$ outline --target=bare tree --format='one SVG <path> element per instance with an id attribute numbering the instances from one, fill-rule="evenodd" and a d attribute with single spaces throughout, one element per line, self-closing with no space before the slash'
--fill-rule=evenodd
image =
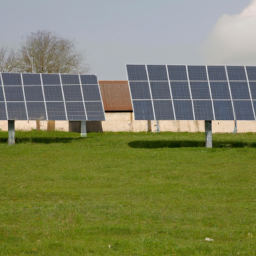
<path id="1" fill-rule="evenodd" d="M 15 51 L 11 49 L 10 49 L 6 46 L 2 46 L 0 49 L 0 72 L 12 72 L 17 71 L 18 65 L 17 55 Z"/>
<path id="2" fill-rule="evenodd" d="M 43 73 L 87 73 L 90 69 L 88 65 L 85 61 L 84 53 L 76 51 L 75 46 L 75 42 L 66 38 L 61 37 L 55 33 L 43 30 L 40 30 L 25 37 L 25 39 L 21 44 L 21 48 L 18 52 L 18 67 L 20 72 Z"/>

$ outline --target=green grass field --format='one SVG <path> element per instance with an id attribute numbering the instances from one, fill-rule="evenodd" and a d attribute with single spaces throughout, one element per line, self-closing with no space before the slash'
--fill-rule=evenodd
<path id="1" fill-rule="evenodd" d="M 256 255 L 256 134 L 213 134 L 213 149 L 204 148 L 204 133 L 115 133 L 89 134 L 88 138 L 79 138 L 80 134 L 59 132 L 16 132 L 16 146 L 7 146 L 7 132 L 0 132 L 0 255 L 167 255 Z M 214 239 L 210 242 L 205 240 L 206 237 Z"/>

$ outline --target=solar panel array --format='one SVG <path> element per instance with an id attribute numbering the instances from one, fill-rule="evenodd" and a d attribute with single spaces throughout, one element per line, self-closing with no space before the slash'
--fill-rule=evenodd
<path id="1" fill-rule="evenodd" d="M 127 70 L 130 90 L 133 106 L 135 116 L 135 120 L 255 120 L 256 106 L 256 67 L 250 66 L 197 66 L 175 65 L 127 65 Z"/>
<path id="2" fill-rule="evenodd" d="M 101 96 L 96 75 L 82 75 L 60 74 L 40 74 L 18 73 L 0 73 L 0 120 L 75 120 L 73 121 L 93 120 L 98 121 L 105 120 L 105 116 Z"/>

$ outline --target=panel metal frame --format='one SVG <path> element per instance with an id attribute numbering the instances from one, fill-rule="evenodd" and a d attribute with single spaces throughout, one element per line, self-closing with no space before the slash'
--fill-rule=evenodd
<path id="1" fill-rule="evenodd" d="M 248 88 L 249 89 L 249 93 L 252 106 L 254 117 L 255 120 L 256 118 L 255 111 L 253 102 L 251 92 L 249 81 L 247 71 L 246 66 L 244 66 L 246 76 Z"/>
<path id="2" fill-rule="evenodd" d="M 26 97 L 24 87 L 23 79 L 23 75 L 24 74 L 20 73 L 21 80 L 22 88 L 24 99 L 25 107 L 27 118 L 27 120 L 29 120 L 27 106 Z"/>
<path id="3" fill-rule="evenodd" d="M 168 70 L 168 66 L 166 65 L 165 64 L 166 68 L 168 81 L 170 91 L 172 104 L 174 119 L 175 121 L 176 119 L 176 113 L 175 112 L 174 101 L 172 92 L 170 79 Z"/>
<path id="4" fill-rule="evenodd" d="M 3 95 L 5 104 L 6 116 L 7 120 L 9 120 L 8 112 L 7 107 L 7 103 L 5 93 L 3 81 L 2 75 L 2 71 L 0 74 L 1 84 L 2 82 Z"/>
<path id="5" fill-rule="evenodd" d="M 213 102 L 211 88 L 209 78 L 208 70 L 208 66 L 204 66 L 206 67 L 206 72 L 208 85 L 210 96 L 211 101 L 212 105 L 213 113 L 214 120 L 216 120 L 215 115 L 215 111 Z"/>
<path id="6" fill-rule="evenodd" d="M 227 78 L 228 85 L 230 96 L 232 107 L 233 111 L 234 119 L 237 120 L 236 117 L 236 115 L 233 101 L 233 97 L 231 91 L 230 82 L 227 69 L 227 66 L 223 66 L 225 67 L 225 70 Z"/>
<path id="7" fill-rule="evenodd" d="M 46 103 L 44 91 L 43 82 L 42 78 L 42 74 L 40 72 L 40 77 L 41 85 L 43 96 L 45 109 L 46 117 L 47 122 L 48 120 L 48 113 Z"/>
<path id="8" fill-rule="evenodd" d="M 86 120 L 88 120 L 86 108 L 84 98 L 82 86 L 80 74 L 78 75 L 79 79 L 80 87 L 82 97 L 83 103 L 85 114 Z M 105 111 L 104 112 L 105 114 Z"/>
<path id="9" fill-rule="evenodd" d="M 194 121 L 196 120 L 195 117 L 194 103 L 193 100 L 191 88 L 189 75 L 188 70 L 188 65 L 186 65 L 186 69 L 188 81 L 188 85 L 190 94 L 190 98 L 192 105 L 192 109 L 193 113 Z"/>
<path id="10" fill-rule="evenodd" d="M 64 94 L 62 80 L 61 75 L 59 72 L 60 84 L 62 92 L 64 106 L 66 118 L 67 121 L 68 119 L 66 107 L 65 95 Z"/>

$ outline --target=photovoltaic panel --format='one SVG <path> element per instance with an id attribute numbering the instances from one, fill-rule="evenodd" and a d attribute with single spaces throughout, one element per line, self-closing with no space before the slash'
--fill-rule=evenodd
<path id="1" fill-rule="evenodd" d="M 241 80 L 239 81 L 247 80 L 245 70 L 243 66 L 227 66 L 227 70 L 229 79 L 230 81 L 234 81 Z"/>
<path id="2" fill-rule="evenodd" d="M 149 80 L 154 81 L 168 81 L 166 66 L 164 65 L 147 65 L 148 74 L 149 78 Z"/>
<path id="3" fill-rule="evenodd" d="M 68 120 L 72 120 L 77 121 L 81 120 L 86 120 L 85 111 L 84 107 L 83 102 L 66 102 L 66 108 L 67 112 Z"/>
<path id="4" fill-rule="evenodd" d="M 80 85 L 63 85 L 63 89 L 64 93 L 65 101 L 80 101 L 84 100 L 82 98 L 81 89 Z M 93 84 L 92 86 L 94 86 Z"/>
<path id="5" fill-rule="evenodd" d="M 253 101 L 254 112 L 256 113 L 256 101 Z"/>
<path id="6" fill-rule="evenodd" d="M 60 84 L 60 79 L 59 74 L 42 74 L 42 78 L 44 86 L 45 85 L 60 85 L 61 83 Z"/>
<path id="7" fill-rule="evenodd" d="M 6 101 L 24 101 L 24 99 L 23 90 L 21 86 L 5 86 L 4 91 L 5 89 L 5 93 Z"/>
<path id="8" fill-rule="evenodd" d="M 226 71 L 224 66 L 208 66 L 208 76 L 210 81 L 223 81 L 227 80 Z"/>
<path id="9" fill-rule="evenodd" d="M 234 120 L 233 110 L 231 100 L 214 100 L 213 102 L 214 106 L 215 116 L 215 120 Z"/>
<path id="10" fill-rule="evenodd" d="M 250 99 L 249 91 L 247 82 L 230 82 L 230 87 L 233 99 Z"/>
<path id="11" fill-rule="evenodd" d="M 0 101 L 4 101 L 3 88 L 4 87 L 0 86 Z"/>
<path id="12" fill-rule="evenodd" d="M 4 102 L 0 102 L 0 120 L 7 120 L 6 111 L 5 103 Z"/>
<path id="13" fill-rule="evenodd" d="M 230 99 L 230 93 L 229 89 L 228 82 L 212 82 L 211 80 L 210 84 L 212 96 L 212 99 Z"/>
<path id="14" fill-rule="evenodd" d="M 23 102 L 7 102 L 8 118 L 10 120 L 27 120 L 27 116 L 25 107 L 25 103 Z"/>
<path id="15" fill-rule="evenodd" d="M 255 120 L 253 112 L 252 105 L 251 101 L 239 100 L 235 100 L 233 101 L 234 107 L 236 118 L 236 120 Z"/>
<path id="16" fill-rule="evenodd" d="M 23 75 L 22 73 L 23 83 L 25 85 L 41 85 L 41 81 L 40 74 L 30 74 L 24 73 Z"/>
<path id="17" fill-rule="evenodd" d="M 169 83 L 167 82 L 150 82 L 150 85 L 153 99 L 171 99 L 170 89 L 169 87 Z"/>
<path id="18" fill-rule="evenodd" d="M 191 100 L 174 100 L 174 107 L 176 116 L 176 120 L 194 120 L 192 104 Z"/>
<path id="19" fill-rule="evenodd" d="M 184 81 L 188 80 L 186 68 L 186 66 L 182 65 L 168 65 L 167 68 L 168 68 L 169 80 L 174 81 Z"/>
<path id="20" fill-rule="evenodd" d="M 250 88 L 252 99 L 256 99 L 256 82 L 249 82 L 250 86 Z"/>
<path id="21" fill-rule="evenodd" d="M 78 75 L 64 74 L 61 75 L 62 84 L 65 85 L 69 85 L 80 84 L 79 77 Z"/>
<path id="22" fill-rule="evenodd" d="M 48 116 L 48 120 L 66 120 L 66 116 L 65 112 L 64 103 L 62 102 L 46 102 Z"/>
<path id="23" fill-rule="evenodd" d="M 134 113 L 135 120 L 154 120 L 154 116 L 153 111 L 152 104 L 151 100 L 145 100 L 141 101 L 135 100 L 137 101 L 133 101 L 133 105 Z"/>
<path id="24" fill-rule="evenodd" d="M 98 84 L 97 77 L 94 75 L 80 75 L 82 85 L 83 84 Z"/>
<path id="25" fill-rule="evenodd" d="M 247 74 L 249 81 L 256 81 L 256 66 L 248 66 L 246 67 L 247 73 Z"/>
<path id="26" fill-rule="evenodd" d="M 171 100 L 155 100 L 153 101 L 154 105 L 154 108 L 155 112 L 156 120 L 174 120 L 174 116 L 172 102 Z"/>
<path id="27" fill-rule="evenodd" d="M 83 94 L 84 98 L 84 101 L 99 101 L 101 100 L 100 93 L 98 85 L 82 85 Z"/>
<path id="28" fill-rule="evenodd" d="M 44 90 L 45 98 L 46 101 L 63 101 L 63 97 L 61 87 L 59 86 L 44 86 Z"/>
<path id="29" fill-rule="evenodd" d="M 25 95 L 26 99 L 26 101 L 44 101 L 43 95 L 42 88 L 41 86 L 24 86 Z"/>
<path id="30" fill-rule="evenodd" d="M 150 93 L 149 86 L 148 82 L 130 82 L 130 88 L 132 96 L 132 99 L 149 99 L 151 98 Z"/>
<path id="31" fill-rule="evenodd" d="M 142 80 L 146 81 L 148 80 L 147 75 L 147 73 L 145 65 L 127 65 L 127 67 L 128 77 L 129 81 L 142 81 Z"/>
<path id="32" fill-rule="evenodd" d="M 194 99 L 210 99 L 210 94 L 209 89 L 208 82 L 190 82 L 192 97 Z"/>
<path id="33" fill-rule="evenodd" d="M 21 78 L 21 77 L 20 73 L 2 73 L 3 84 L 6 85 L 22 85 Z"/>
<path id="34" fill-rule="evenodd" d="M 29 120 L 46 120 L 46 117 L 45 106 L 44 102 L 27 102 L 27 106 L 28 116 Z"/>
<path id="35" fill-rule="evenodd" d="M 194 106 L 195 120 L 214 120 L 212 105 L 212 102 L 209 100 L 194 100 L 193 102 Z"/>
<path id="36" fill-rule="evenodd" d="M 97 121 L 101 120 L 105 120 L 102 104 L 103 103 L 95 101 L 93 102 L 85 102 L 85 106 L 87 115 L 87 119 L 93 121 L 93 120 Z"/>
<path id="37" fill-rule="evenodd" d="M 196 81 L 205 81 L 209 80 L 207 78 L 206 67 L 204 66 L 188 66 L 188 69 L 189 79 L 193 81 L 193 80 Z"/>
<path id="38" fill-rule="evenodd" d="M 190 95 L 188 82 L 171 82 L 171 87 L 173 99 L 190 99 Z"/>

